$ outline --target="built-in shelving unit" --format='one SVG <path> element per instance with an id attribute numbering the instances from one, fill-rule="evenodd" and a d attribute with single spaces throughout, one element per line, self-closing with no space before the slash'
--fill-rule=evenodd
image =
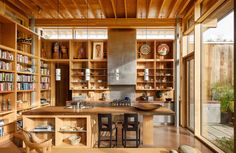
<path id="1" fill-rule="evenodd" d="M 136 54 L 137 60 L 137 71 L 136 94 L 136 100 L 143 100 L 142 97 L 143 95 L 153 97 L 153 101 L 165 101 L 165 98 L 169 98 L 174 99 L 174 93 L 173 95 L 174 85 L 174 59 L 173 40 L 138 40 L 137 43 L 137 56 Z M 162 55 L 158 52 L 158 48 L 160 44 L 165 44 L 169 47 L 169 51 L 166 55 Z M 149 50 L 146 53 L 141 51 L 142 46 L 145 49 Z"/>
<path id="2" fill-rule="evenodd" d="M 77 116 L 77 115 L 72 116 L 68 116 L 64 115 L 66 116 L 44 116 L 46 117 L 38 116 L 26 116 L 24 119 L 24 129 L 31 132 L 35 133 L 38 137 L 46 139 L 53 139 L 53 145 L 56 147 L 64 148 L 77 147 L 79 148 L 84 147 L 90 147 L 91 135 L 91 129 L 90 123 L 91 121 L 90 116 L 84 115 Z M 76 137 L 80 139 L 79 143 L 73 144 L 70 140 L 71 137 Z"/>
<path id="3" fill-rule="evenodd" d="M 16 67 L 16 72 L 17 76 L 16 81 L 16 92 L 17 96 L 16 98 L 17 108 L 16 106 L 17 114 L 17 120 L 19 120 L 23 117 L 21 117 L 22 112 L 33 109 L 34 108 L 39 106 L 39 99 L 40 95 L 39 94 L 40 90 L 41 89 L 37 88 L 39 84 L 39 66 L 38 68 L 39 62 L 38 41 L 39 37 L 37 34 L 31 31 L 20 25 L 17 25 L 17 34 Z"/>
<path id="4" fill-rule="evenodd" d="M 14 121 L 16 120 L 15 109 L 16 111 L 15 105 L 16 107 L 15 101 L 16 97 L 15 93 L 16 89 L 15 83 L 16 79 L 16 61 L 16 47 L 15 49 L 16 43 L 15 39 L 16 37 L 16 24 L 12 22 L 7 18 L 0 16 L 0 107 L 0 143 L 4 141 L 8 140 L 12 137 L 15 130 L 15 126 Z"/>
<path id="5" fill-rule="evenodd" d="M 101 98 L 103 93 L 104 94 L 109 92 L 107 77 L 107 41 L 105 40 L 74 40 L 69 44 L 71 45 L 70 64 L 70 88 L 73 92 L 73 97 L 83 97 L 88 100 L 92 99 L 97 100 Z M 101 52 L 101 57 L 97 58 L 94 57 L 95 55 L 94 51 L 96 44 L 100 44 L 102 46 L 101 48 L 102 54 Z"/>
<path id="6" fill-rule="evenodd" d="M 0 15 L 0 143 L 11 138 L 16 130 L 16 123 L 21 122 L 22 118 L 21 114 L 26 111 L 34 109 L 40 107 L 40 97 L 42 96 L 40 93 L 40 84 L 41 71 L 40 62 L 40 55 L 39 50 L 40 38 L 38 34 L 4 16 Z"/>

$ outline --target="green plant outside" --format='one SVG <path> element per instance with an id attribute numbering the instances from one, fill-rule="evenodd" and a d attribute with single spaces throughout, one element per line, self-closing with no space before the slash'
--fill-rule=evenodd
<path id="1" fill-rule="evenodd" d="M 225 152 L 226 153 L 234 153 L 234 140 L 232 136 L 231 138 L 221 137 L 223 138 L 219 138 L 215 140 L 215 142 L 219 148 Z"/>
<path id="2" fill-rule="evenodd" d="M 214 85 L 213 83 L 212 90 L 212 98 L 213 100 L 217 100 L 220 101 L 221 107 L 221 112 L 234 112 L 234 89 L 232 85 L 228 83 L 215 83 Z"/>

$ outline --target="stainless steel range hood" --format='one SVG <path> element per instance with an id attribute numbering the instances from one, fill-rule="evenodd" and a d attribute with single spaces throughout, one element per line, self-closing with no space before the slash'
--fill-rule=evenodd
<path id="1" fill-rule="evenodd" d="M 109 85 L 135 85 L 136 83 L 136 34 L 136 30 L 134 29 L 110 29 L 108 32 L 108 81 Z"/>

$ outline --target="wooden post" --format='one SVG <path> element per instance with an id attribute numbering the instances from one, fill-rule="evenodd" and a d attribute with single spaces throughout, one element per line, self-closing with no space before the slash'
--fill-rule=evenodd
<path id="1" fill-rule="evenodd" d="M 153 115 L 143 115 L 143 144 L 146 145 L 153 145 L 154 141 L 153 143 Z"/>

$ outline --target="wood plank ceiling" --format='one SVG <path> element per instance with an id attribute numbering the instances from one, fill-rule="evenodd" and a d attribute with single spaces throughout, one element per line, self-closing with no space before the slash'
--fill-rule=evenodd
<path id="1" fill-rule="evenodd" d="M 5 0 L 5 2 L 10 4 L 23 11 L 27 16 L 36 18 L 37 19 L 83 19 L 87 18 L 91 19 L 112 18 L 134 18 L 143 19 L 150 18 L 150 19 L 154 18 L 158 19 L 169 18 L 176 18 L 176 16 L 182 17 L 183 14 L 191 7 L 195 0 Z"/>

